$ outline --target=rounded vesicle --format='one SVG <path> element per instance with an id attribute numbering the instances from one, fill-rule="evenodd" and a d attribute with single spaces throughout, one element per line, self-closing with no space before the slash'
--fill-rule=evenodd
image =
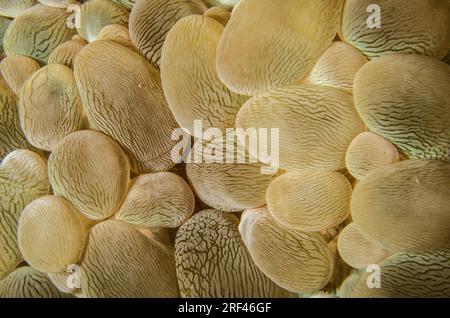
<path id="1" fill-rule="evenodd" d="M 338 172 L 315 172 L 305 171 L 303 172 L 288 172 L 277 178 L 272 182 L 267 190 L 267 207 L 270 213 L 277 221 L 290 228 L 306 232 L 316 232 L 336 226 L 343 222 L 350 213 L 350 203 L 352 191 L 352 187 L 350 183 L 343 175 Z"/>
<path id="2" fill-rule="evenodd" d="M 8 85 L 14 92 L 19 97 L 22 86 L 27 79 L 34 73 L 39 70 L 40 66 L 36 61 L 31 58 L 26 56 L 16 55 L 9 55 L 2 60 L 0 64 L 0 70 L 2 73 L 4 78 Z"/>
<path id="3" fill-rule="evenodd" d="M 116 216 L 117 219 L 139 226 L 148 227 L 161 227 L 176 228 L 183 224 L 194 212 L 195 202 L 195 198 L 193 193 L 189 186 L 181 177 L 169 172 L 159 172 L 161 173 L 148 174 L 139 176 L 132 181 L 132 185 L 119 211 Z"/>
<path id="4" fill-rule="evenodd" d="M 96 40 L 100 31 L 106 26 L 112 24 L 118 24 L 126 26 L 128 25 L 129 17 L 129 13 L 126 8 L 118 4 L 108 0 L 88 0 L 81 7 L 79 18 L 81 22 L 77 26 L 78 34 L 84 39 L 89 42 L 92 42 Z"/>
<path id="5" fill-rule="evenodd" d="M 88 229 L 81 219 L 82 215 L 75 209 L 71 203 L 61 197 L 53 196 L 44 196 L 30 203 L 23 211 L 20 217 L 18 225 L 18 244 L 21 252 L 26 262 L 34 268 L 40 271 L 48 273 L 56 273 L 66 271 L 69 265 L 76 264 L 79 260 L 84 250 L 87 239 Z"/>
<path id="6" fill-rule="evenodd" d="M 285 0 L 281 1 L 267 0 L 246 0 L 241 2 L 234 9 L 223 34 L 218 48 L 217 65 L 219 77 L 230 90 L 245 95 L 253 95 L 277 88 L 285 87 L 299 82 L 307 75 L 319 58 L 331 44 L 338 30 L 343 1 L 339 0 L 312 1 L 306 0 Z"/>
<path id="7" fill-rule="evenodd" d="M 288 297 L 289 293 L 278 286 L 262 273 L 253 262 L 240 236 L 238 229 L 239 219 L 232 214 L 211 209 L 202 211 L 196 214 L 180 227 L 175 240 L 177 273 L 178 281 L 182 297 L 219 298 Z"/>
<path id="8" fill-rule="evenodd" d="M 162 48 L 167 34 L 175 24 L 179 20 L 184 17 L 195 14 L 202 14 L 206 11 L 206 7 L 201 0 L 138 0 L 131 12 L 130 19 L 129 28 L 132 42 L 142 55 L 156 67 L 159 68 L 160 64 Z"/>
<path id="9" fill-rule="evenodd" d="M 59 291 L 51 282 L 46 275 L 29 266 L 24 266 L 17 269 L 5 278 L 0 281 L 0 298 L 68 298 L 72 296 Z"/>
<path id="10" fill-rule="evenodd" d="M 86 44 L 86 41 L 80 37 L 75 37 L 71 40 L 66 42 L 60 45 L 56 48 L 53 51 L 50 55 L 48 60 L 48 64 L 59 64 L 64 65 L 72 69 L 74 65 L 75 59 L 79 53 L 83 48 Z"/>
<path id="11" fill-rule="evenodd" d="M 49 7 L 39 4 L 24 11 L 13 20 L 6 33 L 4 39 L 4 49 L 7 55 L 23 55 L 28 56 L 41 63 L 47 63 L 49 56 L 56 47 L 69 40 L 75 34 L 76 30 L 72 29 L 67 26 L 67 20 L 69 16 L 65 9 Z"/>
<path id="12" fill-rule="evenodd" d="M 209 206 L 222 211 L 233 212 L 238 212 L 246 209 L 255 208 L 264 205 L 266 200 L 265 194 L 268 186 L 274 180 L 275 175 L 267 173 L 263 170 L 269 167 L 258 162 L 255 158 L 250 156 L 243 146 L 236 142 L 226 137 L 221 137 L 209 142 L 205 141 L 197 141 L 194 145 L 189 156 L 189 161 L 186 166 L 187 176 L 192 187 L 197 196 L 205 203 Z"/>
<path id="13" fill-rule="evenodd" d="M 363 235 L 371 241 L 379 242 L 386 248 L 393 251 L 425 250 L 448 246 L 450 242 L 450 164 L 438 161 L 418 160 L 407 160 L 377 169 L 361 180 L 356 186 L 353 192 L 351 207 L 353 220 Z"/>
<path id="14" fill-rule="evenodd" d="M 247 129 L 273 129 L 278 130 L 279 137 L 278 144 L 272 145 L 278 147 L 280 167 L 287 170 L 300 170 L 333 171 L 343 169 L 345 165 L 345 153 L 353 138 L 364 130 L 364 124 L 360 119 L 354 107 L 352 97 L 348 92 L 335 88 L 316 85 L 298 85 L 279 89 L 255 96 L 249 100 L 241 107 L 236 120 L 236 127 Z"/>
<path id="15" fill-rule="evenodd" d="M 322 289 L 328 283 L 333 271 L 333 262 L 331 252 L 323 238 L 317 233 L 307 233 L 287 228 L 280 225 L 271 217 L 265 208 L 254 210 L 246 210 L 242 216 L 239 229 L 245 244 L 248 249 L 253 260 L 260 270 L 278 285 L 286 289 L 299 294 L 313 293 Z"/>
<path id="16" fill-rule="evenodd" d="M 161 64 L 161 75 L 164 92 L 171 110 L 179 125 L 193 136 L 195 121 L 201 121 L 205 130 L 212 127 L 221 129 L 224 134 L 226 129 L 234 127 L 236 115 L 242 105 L 248 98 L 230 92 L 222 83 L 218 77 L 216 67 L 216 50 L 224 27 L 218 22 L 210 18 L 198 15 L 192 15 L 178 21 L 167 35 L 162 51 Z"/>
<path id="17" fill-rule="evenodd" d="M 375 242 L 371 242 L 362 235 L 355 223 L 349 223 L 339 235 L 338 242 L 338 246 L 339 254 L 346 263 L 355 268 L 360 269 L 365 269 L 371 264 L 377 264 L 392 254 L 392 252 L 387 250 Z"/>
<path id="18" fill-rule="evenodd" d="M 0 166 L 0 251 L 0 279 L 1 279 L 19 265 L 22 259 L 17 242 L 17 229 L 19 218 L 24 208 L 31 202 L 41 196 L 47 195 L 50 189 L 47 172 L 47 163 L 37 154 L 28 150 L 17 150 L 12 152 L 5 158 Z"/>
<path id="19" fill-rule="evenodd" d="M 86 121 L 81 101 L 73 74 L 72 70 L 63 65 L 57 64 L 52 64 L 42 68 L 31 76 L 24 84 L 20 94 L 19 105 L 19 114 L 21 126 L 28 141 L 35 147 L 48 151 L 52 151 L 62 139 L 71 133 L 80 130 L 86 125 Z"/>
<path id="20" fill-rule="evenodd" d="M 436 59 L 418 55 L 392 54 L 374 60 L 364 65 L 356 75 L 354 89 L 354 98 L 358 113 L 371 131 L 385 138 L 391 142 L 401 151 L 411 158 L 449 160 L 450 138 L 450 79 L 450 66 Z"/>
<path id="21" fill-rule="evenodd" d="M 435 0 L 424 1 L 420 0 L 411 0 L 406 4 L 401 0 L 383 0 L 375 2 L 371 0 L 349 0 L 345 2 L 343 13 L 341 34 L 344 40 L 360 50 L 371 59 L 384 55 L 395 53 L 420 54 L 440 58 L 444 56 L 447 50 L 450 36 L 450 5 L 449 1 Z"/>
<path id="22" fill-rule="evenodd" d="M 125 298 L 162 298 L 179 296 L 175 267 L 174 253 L 160 243 L 145 236 L 131 225 L 117 221 L 105 221 L 94 226 L 90 232 L 89 239 L 81 265 L 81 271 L 82 293 L 88 297 L 103 298 L 114 298 L 118 297 Z"/>
<path id="23" fill-rule="evenodd" d="M 368 60 L 355 48 L 345 42 L 337 41 L 332 44 L 319 59 L 309 74 L 304 80 L 303 83 L 310 84 L 314 84 L 330 86 L 342 89 L 350 93 L 353 91 L 353 82 L 357 72 Z"/>
<path id="24" fill-rule="evenodd" d="M 109 40 L 114 41 L 127 47 L 135 49 L 132 44 L 128 28 L 125 26 L 117 24 L 112 24 L 104 27 L 99 33 L 97 37 L 97 40 Z"/>
<path id="25" fill-rule="evenodd" d="M 3 16 L 7 17 L 14 18 L 24 11 L 25 10 L 31 7 L 36 4 L 36 0 L 3 0 L 1 1 L 0 2 L 0 15 Z"/>
<path id="26" fill-rule="evenodd" d="M 364 273 L 356 285 L 354 291 L 354 296 L 364 298 L 446 298 L 450 297 L 450 269 L 449 265 L 450 251 L 447 247 L 446 249 L 434 249 L 415 253 L 409 252 L 395 254 L 380 263 L 379 271 L 375 272 L 381 275 L 381 279 L 379 288 L 373 288 L 377 281 L 374 277 L 374 271 Z"/>
<path id="27" fill-rule="evenodd" d="M 49 174 L 50 182 L 55 193 L 67 199 L 81 212 L 89 218 L 96 220 L 106 219 L 117 212 L 128 190 L 130 174 L 128 159 L 120 146 L 108 137 L 98 132 L 92 131 L 80 131 L 71 134 L 62 140 L 49 156 Z"/>
<path id="28" fill-rule="evenodd" d="M 172 149 L 178 142 L 171 139 L 172 133 L 178 126 L 166 102 L 161 85 L 159 72 L 138 53 L 118 43 L 108 40 L 100 40 L 89 44 L 80 53 L 75 63 L 74 72 L 81 98 L 91 127 L 108 135 L 120 144 L 127 154 L 130 160 L 133 172 L 140 173 L 167 171 L 175 164 L 172 159 Z"/>
<path id="29" fill-rule="evenodd" d="M 400 161 L 400 156 L 395 146 L 387 140 L 371 132 L 364 132 L 355 137 L 355 138 L 351 143 L 346 153 L 346 166 L 350 174 L 354 177 L 359 180 L 363 178 L 376 168 L 385 166 Z"/>
<path id="30" fill-rule="evenodd" d="M 0 163 L 12 151 L 20 149 L 34 149 L 27 141 L 20 124 L 18 106 L 18 101 L 17 97 L 7 84 L 2 74 L 0 74 Z"/>
<path id="31" fill-rule="evenodd" d="M 223 7 L 210 7 L 204 14 L 205 17 L 207 17 L 211 18 L 215 20 L 224 26 L 227 24 L 231 16 L 231 12 L 227 9 Z"/>

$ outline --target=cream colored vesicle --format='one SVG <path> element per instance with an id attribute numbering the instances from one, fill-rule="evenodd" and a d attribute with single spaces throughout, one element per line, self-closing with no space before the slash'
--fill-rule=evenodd
<path id="1" fill-rule="evenodd" d="M 198 141 L 193 147 L 189 156 L 191 162 L 186 165 L 187 176 L 194 191 L 199 198 L 210 207 L 223 211 L 232 212 L 239 212 L 244 210 L 258 207 L 264 205 L 266 201 L 266 189 L 277 175 L 262 173 L 263 169 L 268 167 L 258 162 L 254 157 L 250 156 L 243 146 L 236 141 L 231 140 L 226 137 L 221 137 L 209 142 L 203 141 Z M 218 156 L 211 156 L 212 152 L 218 154 Z"/>
<path id="2" fill-rule="evenodd" d="M 10 88 L 14 91 L 15 95 L 19 96 L 22 87 L 26 80 L 37 71 L 39 70 L 40 66 L 36 61 L 29 57 L 21 55 L 9 55 L 2 60 L 0 64 L 0 70 L 6 82 Z"/>
<path id="3" fill-rule="evenodd" d="M 302 172 L 288 172 L 277 178 L 272 182 L 267 190 L 266 196 L 267 200 L 267 207 L 270 213 L 277 221 L 290 228 L 301 231 L 308 232 L 316 232 L 336 226 L 343 222 L 347 218 L 350 213 L 350 204 L 352 189 L 350 182 L 343 175 L 338 172 L 315 172 L 306 171 Z"/>
<path id="4" fill-rule="evenodd" d="M 91 229 L 88 242 L 81 265 L 82 294 L 88 297 L 100 298 L 131 297 L 157 298 L 166 297 L 179 297 L 179 291 L 176 277 L 174 252 L 155 240 L 151 239 L 137 231 L 132 225 L 117 221 L 106 221 L 96 225 Z"/>
<path id="5" fill-rule="evenodd" d="M 78 262 L 82 256 L 88 237 L 88 229 L 82 219 L 82 214 L 68 201 L 62 197 L 54 196 L 44 196 L 30 203 L 23 211 L 20 217 L 18 225 L 18 245 L 25 261 L 34 268 L 43 272 L 50 273 L 57 273 L 66 271 L 69 266 Z"/>
<path id="6" fill-rule="evenodd" d="M 35 0 L 3 0 L 1 1 L 0 2 L 0 15 L 3 16 L 7 17 L 14 18 L 24 11 L 25 10 L 31 7 L 37 3 Z"/>
<path id="7" fill-rule="evenodd" d="M 17 269 L 6 277 L 6 278 L 0 281 L 0 298 L 67 298 L 74 297 L 58 290 L 44 273 L 40 272 L 29 266 L 24 266 Z"/>
<path id="8" fill-rule="evenodd" d="M 79 131 L 69 135 L 58 144 L 49 157 L 49 174 L 50 182 L 55 193 L 67 199 L 84 215 L 94 220 L 103 220 L 117 212 L 128 190 L 130 175 L 128 159 L 117 143 L 105 135 L 94 131 Z"/>
<path id="9" fill-rule="evenodd" d="M 23 55 L 28 56 L 41 63 L 47 63 L 49 56 L 56 47 L 65 42 L 71 39 L 77 30 L 66 27 L 69 16 L 65 9 L 45 6 L 41 4 L 38 4 L 20 13 L 11 23 L 5 34 L 3 43 L 5 51 L 7 55 Z"/>
<path id="10" fill-rule="evenodd" d="M 164 43 L 161 60 L 161 77 L 165 95 L 170 108 L 179 125 L 189 133 L 194 135 L 194 121 L 202 121 L 203 129 L 218 128 L 225 134 L 227 128 L 234 128 L 236 114 L 248 98 L 234 93 L 227 89 L 218 78 L 216 67 L 216 60 L 217 46 L 223 32 L 223 25 L 211 18 L 198 15 L 192 15 L 179 20 L 168 34 Z"/>
<path id="11" fill-rule="evenodd" d="M 87 43 L 84 39 L 77 35 L 69 41 L 65 42 L 54 49 L 50 55 L 48 60 L 48 64 L 59 64 L 64 65 L 72 69 L 73 69 L 74 65 L 75 59 L 79 53 Z"/>
<path id="12" fill-rule="evenodd" d="M 206 10 L 205 4 L 200 0 L 138 0 L 131 11 L 129 27 L 132 42 L 142 55 L 158 69 L 161 62 L 161 51 L 167 34 L 176 23 L 179 20 L 184 17 L 195 14 L 203 14 Z"/>
<path id="13" fill-rule="evenodd" d="M 100 31 L 106 26 L 112 24 L 128 25 L 129 17 L 129 12 L 122 6 L 109 0 L 87 0 L 81 7 L 79 17 L 80 22 L 77 26 L 77 30 L 79 35 L 88 42 L 92 42 L 96 40 Z"/>
<path id="14" fill-rule="evenodd" d="M 109 40 L 114 41 L 127 47 L 135 49 L 132 44 L 128 28 L 125 26 L 118 24 L 112 24 L 105 26 L 99 33 L 96 40 Z"/>
<path id="15" fill-rule="evenodd" d="M 447 51 L 450 37 L 450 5 L 449 1 L 435 0 L 424 1 L 420 0 L 411 0 L 406 3 L 402 0 L 346 0 L 343 11 L 341 36 L 344 40 L 363 52 L 370 59 L 394 53 L 419 54 L 438 58 L 442 58 Z"/>
<path id="16" fill-rule="evenodd" d="M 363 132 L 354 138 L 347 150 L 346 155 L 346 168 L 352 176 L 359 180 L 363 178 L 376 168 L 385 166 L 400 161 L 400 155 L 394 145 L 393 145 L 387 140 L 371 132 Z"/>
<path id="17" fill-rule="evenodd" d="M 46 161 L 36 153 L 28 150 L 17 150 L 10 153 L 3 161 L 0 166 L 0 249 L 2 252 L 0 255 L 0 280 L 4 277 L 20 264 L 22 258 L 17 241 L 17 228 L 20 216 L 23 210 L 29 203 L 43 195 L 47 195 L 50 189 L 50 185 L 48 181 Z"/>
<path id="18" fill-rule="evenodd" d="M 217 58 L 217 66 L 219 77 L 230 90 L 243 95 L 253 95 L 277 88 L 285 87 L 300 82 L 311 70 L 316 62 L 331 44 L 338 31 L 343 2 L 338 0 L 311 1 L 307 0 L 240 0 L 239 5 L 235 7 L 219 44 Z"/>
<path id="19" fill-rule="evenodd" d="M 446 247 L 450 242 L 450 163 L 428 160 L 407 160 L 384 167 L 375 170 L 357 184 L 353 193 L 351 207 L 353 220 L 363 235 L 368 239 L 379 243 L 387 249 L 398 252 L 420 250 L 427 250 Z"/>
<path id="20" fill-rule="evenodd" d="M 178 126 L 165 100 L 158 70 L 136 52 L 113 41 L 107 40 L 100 40 L 89 44 L 79 54 L 75 64 L 74 74 L 86 114 L 91 128 L 103 132 L 115 140 L 126 152 L 130 160 L 133 172 L 140 173 L 167 171 L 175 164 L 172 159 L 172 149 L 178 142 L 171 138 L 172 133 Z"/>
<path id="21" fill-rule="evenodd" d="M 54 150 L 60 141 L 71 133 L 80 130 L 86 126 L 86 120 L 77 87 L 72 70 L 63 65 L 57 64 L 52 64 L 42 68 L 27 79 L 23 86 L 19 96 L 19 114 L 21 126 L 28 141 L 35 147 L 49 152 Z"/>
<path id="22" fill-rule="evenodd" d="M 358 269 L 363 269 L 367 268 L 372 264 L 377 264 L 392 254 L 392 252 L 386 249 L 379 243 L 370 241 L 363 236 L 355 223 L 351 223 L 345 227 L 339 235 L 337 247 L 340 255 L 345 262 L 351 266 Z"/>
<path id="23" fill-rule="evenodd" d="M 127 195 L 119 211 L 116 216 L 117 219 L 139 226 L 146 227 L 160 227 L 177 228 L 190 218 L 194 211 L 195 201 L 194 195 L 188 184 L 180 177 L 169 172 L 162 172 L 158 173 L 141 175 L 134 179 Z"/>
<path id="24" fill-rule="evenodd" d="M 418 55 L 392 54 L 374 60 L 362 67 L 356 76 L 354 88 L 354 98 L 358 113 L 371 131 L 385 138 L 391 142 L 402 152 L 411 158 L 449 160 L 450 138 L 450 66 L 436 59 Z"/>
<path id="25" fill-rule="evenodd" d="M 450 281 L 449 283 L 450 270 L 448 263 L 450 256 L 450 250 L 446 249 L 434 249 L 418 252 L 406 252 L 395 254 L 382 262 L 378 273 L 382 276 L 380 284 L 376 289 L 376 278 L 373 277 L 374 272 L 364 273 L 363 274 L 354 288 L 353 297 L 368 298 L 446 298 L 450 297 Z"/>
<path id="26" fill-rule="evenodd" d="M 239 221 L 237 217 L 232 214 L 211 209 L 202 211 L 196 214 L 180 227 L 175 240 L 177 272 L 178 282 L 182 297 L 205 298 L 216 297 L 221 298 L 290 297 L 290 293 L 278 286 L 261 272 L 253 261 L 243 242 L 238 229 Z"/>
<path id="27" fill-rule="evenodd" d="M 296 293 L 303 294 L 317 292 L 327 284 L 332 275 L 333 265 L 332 254 L 325 241 L 318 233 L 307 233 L 281 226 L 269 214 L 266 208 L 248 210 L 243 213 L 239 227 L 242 238 L 251 255 L 253 260 L 260 270 L 279 286 Z"/>
<path id="28" fill-rule="evenodd" d="M 271 128 L 279 130 L 279 140 L 278 144 L 281 168 L 288 170 L 336 171 L 345 168 L 345 153 L 353 138 L 364 130 L 364 125 L 357 113 L 350 94 L 342 90 L 336 88 L 318 85 L 303 84 L 279 89 L 255 96 L 246 102 L 239 111 L 236 121 L 236 127 L 247 129 L 252 128 Z"/>
<path id="29" fill-rule="evenodd" d="M 352 94 L 353 88 L 353 82 L 357 72 L 368 60 L 356 49 L 349 44 L 341 41 L 336 41 L 330 46 L 318 60 L 309 74 L 304 80 L 303 83 L 308 84 L 315 84 L 335 87 L 346 91 Z"/>
<path id="30" fill-rule="evenodd" d="M 0 298 L 256 298 L 450 297 L 450 0 L 0 0 Z M 244 312 L 269 311 L 270 305 L 243 301 L 220 309 Z M 177 311 L 205 310 L 208 316 L 219 309 L 205 305 L 192 305 L 188 300 Z"/>

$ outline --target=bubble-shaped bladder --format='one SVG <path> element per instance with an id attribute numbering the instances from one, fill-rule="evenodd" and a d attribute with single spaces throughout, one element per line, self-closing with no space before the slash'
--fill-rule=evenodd
<path id="1" fill-rule="evenodd" d="M 385 138 L 394 144 L 399 150 L 410 158 L 425 159 L 449 160 L 450 138 L 450 79 L 450 66 L 436 59 L 419 55 L 393 54 L 373 60 L 362 67 L 356 75 L 354 89 L 354 98 L 358 113 L 371 131 Z"/>
<path id="2" fill-rule="evenodd" d="M 234 127 L 236 115 L 242 105 L 248 98 L 234 93 L 227 89 L 218 78 L 216 67 L 216 56 L 217 46 L 223 31 L 223 26 L 218 22 L 210 18 L 198 15 L 191 15 L 178 21 L 167 35 L 162 51 L 161 64 L 161 75 L 164 92 L 169 106 L 178 124 L 190 134 L 194 134 L 194 121 L 201 120 L 205 129 L 212 127 L 221 129 L 224 134 L 226 129 Z"/>
<path id="3" fill-rule="evenodd" d="M 266 128 L 274 128 L 279 130 L 279 139 L 278 143 L 280 167 L 286 170 L 297 170 L 336 171 L 345 168 L 345 153 L 350 143 L 354 137 L 364 130 L 364 125 L 357 113 L 350 94 L 342 90 L 336 88 L 317 85 L 303 84 L 275 90 L 255 96 L 246 102 L 241 108 L 236 119 L 236 127 L 247 129 L 253 127 L 257 129 Z"/>
<path id="4" fill-rule="evenodd" d="M 8 85 L 14 92 L 18 97 L 25 81 L 34 73 L 39 70 L 40 66 L 36 61 L 29 57 L 20 55 L 9 55 L 2 60 L 0 64 L 0 70 L 2 73 L 4 78 Z"/>
<path id="5" fill-rule="evenodd" d="M 92 298 L 130 297 L 137 298 L 156 298 L 175 297 L 179 296 L 175 267 L 174 252 L 157 241 L 142 234 L 131 225 L 123 222 L 109 220 L 95 225 L 90 231 L 88 244 L 81 265 L 81 274 L 82 294 Z"/>
<path id="6" fill-rule="evenodd" d="M 82 216 L 69 201 L 61 197 L 55 196 L 44 196 L 28 204 L 21 214 L 18 225 L 18 242 L 20 250 L 26 262 L 34 268 L 43 272 L 50 273 L 65 272 L 69 265 L 75 264 L 79 261 L 84 250 L 87 239 L 88 229 L 82 219 Z"/>
<path id="7" fill-rule="evenodd" d="M 300 294 L 313 293 L 319 291 L 328 283 L 333 271 L 333 263 L 332 254 L 325 241 L 318 233 L 307 233 L 287 228 L 277 223 L 270 215 L 266 208 L 245 211 L 241 217 L 239 230 L 254 262 L 262 272 L 278 285 L 290 291 Z"/>
<path id="8" fill-rule="evenodd" d="M 198 297 L 202 298 L 217 297 L 247 298 L 260 297 L 289 297 L 290 293 L 278 286 L 263 274 L 254 263 L 241 238 L 238 229 L 239 219 L 232 214 L 211 209 L 202 211 L 196 214 L 180 227 L 175 240 L 177 272 L 178 281 L 182 297 Z"/>
<path id="9" fill-rule="evenodd" d="M 395 254 L 385 260 L 379 264 L 379 272 L 376 270 L 364 273 L 359 280 L 354 288 L 353 296 L 364 298 L 446 298 L 450 297 L 450 268 L 447 263 L 450 257 L 450 251 L 447 247 L 446 249 L 433 249 L 425 251 L 415 252 L 404 252 Z M 378 288 L 373 288 L 377 282 L 377 274 L 381 275 Z"/>
<path id="10" fill-rule="evenodd" d="M 354 177 L 359 180 L 363 178 L 376 168 L 385 166 L 400 161 L 400 155 L 394 145 L 387 140 L 371 132 L 363 132 L 354 138 L 347 150 L 346 155 L 346 167 L 349 173 Z"/>
<path id="11" fill-rule="evenodd" d="M 36 72 L 26 80 L 20 93 L 19 106 L 19 114 L 21 126 L 28 141 L 34 146 L 38 148 L 49 152 L 53 151 L 61 140 L 73 132 L 80 130 L 86 126 L 86 119 L 76 83 L 71 69 L 66 66 L 58 64 L 50 64 Z"/>
<path id="12" fill-rule="evenodd" d="M 74 74 L 86 114 L 91 128 L 102 132 L 110 136 L 119 143 L 129 156 L 133 172 L 138 174 L 152 172 L 167 171 L 175 164 L 172 159 L 172 149 L 178 142 L 171 138 L 172 133 L 178 126 L 166 102 L 161 85 L 159 72 L 138 53 L 113 41 L 107 40 L 100 40 L 89 44 L 80 53 L 75 63 Z"/>
<path id="13" fill-rule="evenodd" d="M 0 282 L 0 298 L 69 298 L 74 297 L 60 291 L 56 288 L 45 274 L 29 266 L 24 266 L 19 268 L 18 268 L 1 281 Z"/>
<path id="14" fill-rule="evenodd" d="M 77 25 L 77 30 L 79 35 L 88 42 L 92 42 L 96 40 L 100 31 L 106 26 L 112 24 L 128 25 L 129 19 L 129 13 L 126 8 L 118 4 L 108 0 L 88 0 L 81 7 L 79 15 L 79 25 Z"/>
<path id="15" fill-rule="evenodd" d="M 141 175 L 132 180 L 132 184 L 126 197 L 116 216 L 117 219 L 142 227 L 159 227 L 178 228 L 193 214 L 195 205 L 195 198 L 193 193 L 188 184 L 180 177 L 175 174 L 168 172 L 162 172 L 158 173 Z"/>
<path id="16" fill-rule="evenodd" d="M 120 146 L 107 136 L 98 132 L 85 130 L 70 134 L 58 144 L 49 157 L 49 179 L 55 193 L 67 199 L 82 213 L 89 218 L 95 220 L 103 220 L 117 212 L 128 190 L 130 175 L 128 159 Z"/>
<path id="17" fill-rule="evenodd" d="M 269 167 L 262 164 L 248 154 L 244 147 L 236 141 L 225 137 L 216 138 L 211 141 L 198 141 L 194 145 L 189 155 L 191 161 L 186 166 L 187 176 L 192 187 L 197 196 L 205 203 L 209 206 L 222 211 L 233 212 L 238 212 L 246 209 L 255 208 L 264 205 L 266 200 L 265 194 L 268 186 L 274 179 L 276 175 L 263 173 L 262 169 Z M 209 156 L 213 152 L 221 156 L 220 160 Z"/>
<path id="18" fill-rule="evenodd" d="M 347 0 L 344 6 L 341 33 L 343 40 L 362 51 L 367 56 L 372 59 L 377 57 L 394 53 L 419 54 L 440 58 L 444 56 L 447 50 L 450 36 L 450 5 L 449 1 L 433 0 L 428 1 L 418 0 L 411 0 L 406 3 L 401 0 L 379 0 L 375 2 L 371 0 Z"/>
<path id="19" fill-rule="evenodd" d="M 336 41 L 325 51 L 316 63 L 311 71 L 302 83 L 324 85 L 338 88 L 346 91 L 352 94 L 353 88 L 353 82 L 357 72 L 368 60 L 360 52 L 349 44 L 341 41 Z"/>
<path id="20" fill-rule="evenodd" d="M 12 152 L 5 158 L 0 166 L 0 207 L 0 249 L 2 252 L 0 255 L 0 280 L 20 264 L 22 258 L 17 241 L 17 228 L 20 216 L 24 208 L 31 202 L 41 196 L 47 195 L 50 189 L 50 185 L 48 181 L 47 168 L 46 162 L 40 155 L 28 150 L 17 150 Z"/>
<path id="21" fill-rule="evenodd" d="M 217 60 L 217 65 L 219 77 L 230 90 L 243 95 L 253 95 L 277 88 L 285 87 L 300 82 L 311 70 L 318 59 L 331 44 L 338 30 L 343 1 L 339 0 L 311 1 L 307 0 L 243 0 L 235 7 L 222 36 L 218 49 Z"/>
<path id="22" fill-rule="evenodd" d="M 361 232 L 368 240 L 377 242 L 386 248 L 393 251 L 408 251 L 432 249 L 447 246 L 450 242 L 450 164 L 438 161 L 426 160 L 407 160 L 384 167 L 376 169 L 357 184 L 353 193 L 351 207 L 353 220 Z"/>
<path id="23" fill-rule="evenodd" d="M 0 2 L 0 15 L 3 16 L 11 18 L 15 18 L 17 16 L 25 10 L 31 7 L 36 4 L 36 0 L 3 0 L 1 1 Z"/>
<path id="24" fill-rule="evenodd" d="M 352 191 L 352 187 L 350 183 L 343 175 L 338 172 L 318 172 L 304 171 L 302 172 L 288 172 L 277 178 L 271 183 L 266 193 L 267 201 L 267 207 L 270 213 L 277 221 L 290 228 L 301 231 L 308 232 L 316 232 L 336 226 L 343 222 L 350 214 L 350 203 Z"/>
<path id="25" fill-rule="evenodd" d="M 179 19 L 194 14 L 202 14 L 206 11 L 206 7 L 201 0 L 138 0 L 131 11 L 130 18 L 129 28 L 132 42 L 142 55 L 158 69 L 161 61 L 161 51 L 167 34 Z"/>
<path id="26" fill-rule="evenodd" d="M 23 55 L 28 56 L 43 64 L 47 63 L 49 56 L 56 47 L 69 40 L 75 34 L 76 30 L 68 27 L 67 22 L 69 15 L 65 9 L 45 6 L 41 4 L 38 4 L 20 13 L 11 23 L 4 37 L 4 49 L 7 55 Z"/>
<path id="27" fill-rule="evenodd" d="M 363 236 L 355 223 L 350 223 L 343 229 L 338 238 L 338 250 L 340 255 L 345 262 L 351 266 L 358 269 L 365 269 L 371 264 L 376 264 L 388 257 L 393 253 L 385 248 L 380 244 L 376 242 L 370 241 Z"/>
<path id="28" fill-rule="evenodd" d="M 54 49 L 50 55 L 48 60 L 48 64 L 59 64 L 64 65 L 72 69 L 73 69 L 74 65 L 75 59 L 81 50 L 83 49 L 87 42 L 79 36 L 74 36 L 71 40 L 63 43 Z"/>

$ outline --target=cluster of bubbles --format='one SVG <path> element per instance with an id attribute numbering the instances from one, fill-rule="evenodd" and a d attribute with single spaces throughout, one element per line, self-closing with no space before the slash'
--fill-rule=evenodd
<path id="1" fill-rule="evenodd" d="M 2 53 L 0 71 L 0 297 L 446 297 L 450 296 L 450 9 L 448 0 L 378 0 L 382 26 L 373 29 L 366 24 L 372 0 L 125 0 L 0 0 L 0 36 Z M 206 128 L 279 129 L 279 165 L 273 174 L 263 174 L 260 169 L 272 165 L 242 141 L 223 138 L 195 140 L 191 153 L 201 145 L 256 161 L 175 163 L 171 154 L 178 141 L 171 134 L 180 127 L 188 134 L 199 119 Z M 374 263 L 379 268 L 381 285 L 374 286 L 368 283 Z M 73 4 L 79 7 L 76 26 L 70 25 Z M 79 284 L 71 284 L 75 274 Z"/>

